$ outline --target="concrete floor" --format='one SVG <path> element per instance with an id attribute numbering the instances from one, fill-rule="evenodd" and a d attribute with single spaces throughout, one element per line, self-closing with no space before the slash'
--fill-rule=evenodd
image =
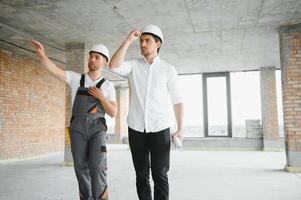
<path id="1" fill-rule="evenodd" d="M 171 168 L 169 173 L 170 185 L 170 200 L 249 200 L 301 200 L 301 174 L 288 173 L 284 170 L 285 164 L 285 156 L 284 152 L 273 152 L 245 151 L 241 152 L 231 151 L 224 152 L 214 151 L 183 151 L 183 152 L 171 151 Z M 63 153 L 59 153 L 45 157 L 15 162 L 0 163 L 0 200 L 73 200 L 77 199 L 77 184 L 73 169 L 72 167 L 62 167 Z M 109 174 L 110 200 L 136 200 L 135 181 L 130 152 L 122 147 L 122 149 L 110 146 L 108 160 Z"/>

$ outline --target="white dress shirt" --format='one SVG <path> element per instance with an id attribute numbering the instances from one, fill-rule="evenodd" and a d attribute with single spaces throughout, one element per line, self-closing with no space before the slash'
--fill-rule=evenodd
<path id="1" fill-rule="evenodd" d="M 170 99 L 172 104 L 182 103 L 182 97 L 180 93 L 178 77 L 176 70 L 172 65 L 162 60 L 161 60 L 158 55 L 150 66 L 144 57 L 124 62 L 119 68 L 112 69 L 114 72 L 128 78 L 130 83 L 131 91 L 129 110 L 127 121 L 130 128 L 140 132 L 157 132 L 165 129 L 171 126 L 170 107 Z"/>

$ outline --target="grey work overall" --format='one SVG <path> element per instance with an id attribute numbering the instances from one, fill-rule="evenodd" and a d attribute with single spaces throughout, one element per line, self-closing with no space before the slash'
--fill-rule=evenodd
<path id="1" fill-rule="evenodd" d="M 106 133 L 107 127 L 104 118 L 105 112 L 99 100 L 89 94 L 88 89 L 84 87 L 85 79 L 84 81 L 85 76 L 81 75 L 80 86 L 77 91 L 72 110 L 72 116 L 70 124 L 71 140 L 71 148 L 76 176 L 78 181 L 80 200 L 108 200 L 107 183 L 107 173 L 106 140 Z M 96 87 L 100 88 L 102 84 L 105 80 L 103 79 L 97 83 Z"/>

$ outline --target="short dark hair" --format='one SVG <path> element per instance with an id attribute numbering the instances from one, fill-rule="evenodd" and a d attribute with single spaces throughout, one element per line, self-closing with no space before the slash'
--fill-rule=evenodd
<path id="1" fill-rule="evenodd" d="M 145 33 L 142 33 L 142 35 L 147 35 L 145 34 L 150 35 L 155 39 L 155 42 L 159 42 L 159 40 L 162 46 L 162 42 L 161 38 L 156 35 L 152 33 L 147 32 L 143 32 Z M 161 46 L 157 49 L 157 53 L 159 53 Z"/>

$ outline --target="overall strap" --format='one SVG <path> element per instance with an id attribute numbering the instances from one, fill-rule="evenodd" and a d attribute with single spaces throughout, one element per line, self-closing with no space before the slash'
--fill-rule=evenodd
<path id="1" fill-rule="evenodd" d="M 104 83 L 105 79 L 103 78 L 97 83 L 96 87 L 100 89 L 101 85 Z"/>
<path id="2" fill-rule="evenodd" d="M 81 76 L 80 83 L 80 87 L 84 87 L 85 81 L 85 74 L 82 74 Z"/>

